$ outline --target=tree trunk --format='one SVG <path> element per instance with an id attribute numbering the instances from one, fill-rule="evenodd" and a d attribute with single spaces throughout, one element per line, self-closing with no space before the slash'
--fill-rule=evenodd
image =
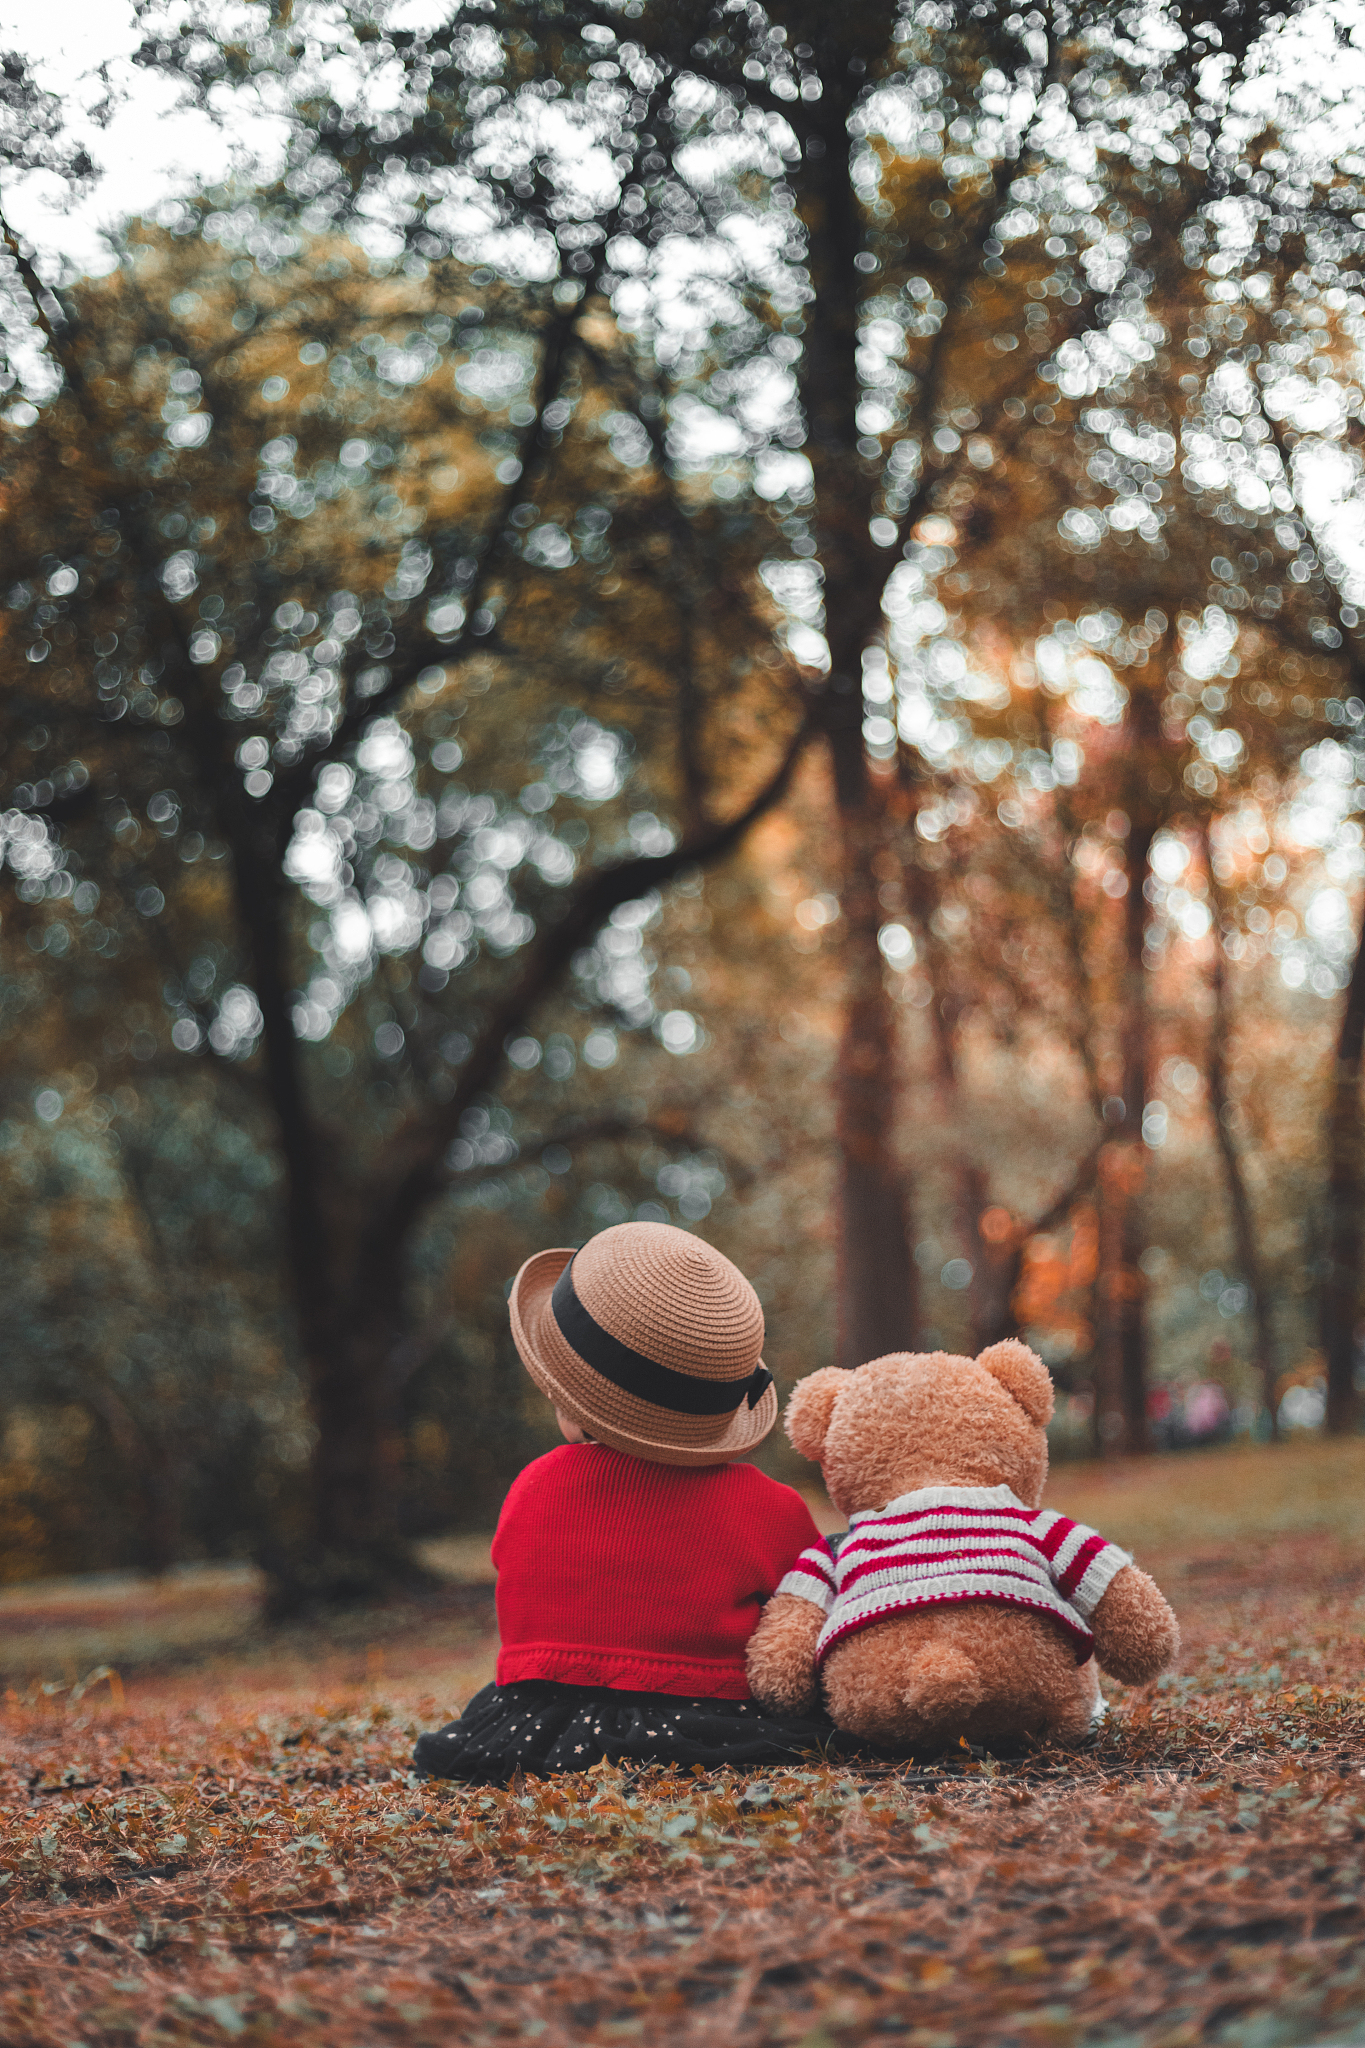
<path id="1" fill-rule="evenodd" d="M 851 734 L 832 718 L 829 728 L 841 829 L 844 996 L 843 1030 L 836 1076 L 836 1138 L 839 1154 L 838 1276 L 838 1363 L 849 1368 L 892 1351 L 912 1349 L 918 1335 L 917 1273 L 911 1256 L 906 1174 L 896 1152 L 897 1037 L 895 1009 L 888 993 L 878 935 L 882 918 L 873 866 L 881 837 L 874 792 L 869 787 L 861 731 L 861 695 L 847 698 Z"/>
<path id="2" fill-rule="evenodd" d="M 315 1460 L 316 1522 L 320 1543 L 335 1555 L 371 1559 L 379 1570 L 403 1564 L 405 1552 L 398 1533 L 395 1475 L 401 1463 L 400 1387 L 392 1363 L 407 1329 L 403 1303 L 403 1267 L 400 1259 L 385 1274 L 364 1268 L 366 1284 L 345 1290 L 350 1314 L 336 1325 L 333 1354 L 313 1373 L 315 1422 L 319 1433 Z"/>
<path id="3" fill-rule="evenodd" d="M 316 1436 L 310 1467 L 311 1524 L 303 1542 L 267 1537 L 258 1556 L 268 1578 L 267 1613 L 280 1620 L 316 1607 L 368 1600 L 427 1582 L 428 1577 L 399 1531 L 398 1478 L 403 1456 L 402 1391 L 406 1376 L 398 1367 L 409 1325 L 405 1310 L 405 1262 L 401 1245 L 384 1268 L 366 1256 L 352 1215 L 332 1214 L 328 1220 L 329 1258 L 323 1270 L 333 1307 L 325 1322 L 299 1314 L 300 1343 L 311 1393 L 310 1413 Z M 353 1189 L 350 1202 L 359 1210 L 362 1193 Z"/>
<path id="4" fill-rule="evenodd" d="M 1365 1229 L 1365 1134 L 1362 1124 L 1361 1089 L 1362 1048 L 1365 1044 L 1365 908 L 1336 1049 L 1327 1124 L 1328 1169 L 1326 1235 L 1327 1270 L 1323 1287 L 1322 1318 L 1327 1360 L 1327 1428 L 1332 1435 L 1349 1433 L 1356 1422 L 1356 1326 L 1361 1293 L 1362 1239 Z"/>
<path id="5" fill-rule="evenodd" d="M 159 1432 L 149 1438 L 148 1459 L 141 1475 L 143 1499 L 142 1511 L 145 1549 L 145 1568 L 150 1575 L 160 1577 L 180 1561 L 183 1541 L 183 1472 L 179 1457 Z"/>
<path id="6" fill-rule="evenodd" d="M 301 1551 L 267 1540 L 260 1557 L 271 1583 L 267 1606 L 277 1617 L 317 1603 L 362 1598 L 425 1575 L 399 1538 L 393 1485 L 395 1417 L 384 1364 L 403 1333 L 401 1253 L 379 1270 L 357 1254 L 357 1222 L 367 1195 L 340 1168 L 309 1106 L 291 1012 L 288 936 L 281 880 L 270 857 L 244 834 L 233 849 L 238 905 L 252 955 L 253 983 L 261 1010 L 266 1085 L 274 1110 L 285 1173 L 285 1237 L 300 1349 L 308 1378 L 316 1442 L 311 1464 L 312 1530 Z"/>
<path id="7" fill-rule="evenodd" d="M 814 296 L 807 306 L 802 385 L 816 495 L 816 536 L 822 569 L 831 670 L 816 713 L 831 753 L 842 862 L 844 1021 L 836 1078 L 836 1140 L 839 1151 L 837 1362 L 851 1368 L 877 1355 L 914 1346 L 918 1328 L 917 1274 L 910 1251 L 907 1178 L 895 1148 L 897 1028 L 878 940 L 882 918 L 874 867 L 885 833 L 885 805 L 869 771 L 862 733 L 862 654 L 881 627 L 885 563 L 868 536 L 869 479 L 857 450 L 859 284 L 853 258 L 863 239 L 850 170 L 849 96 L 813 104 L 805 134 L 806 168 L 802 209 Z"/>
<path id="8" fill-rule="evenodd" d="M 1231 1212 L 1239 1270 L 1251 1296 L 1255 1334 L 1255 1366 L 1261 1385 L 1261 1397 L 1268 1414 L 1272 1439 L 1278 1435 L 1277 1406 L 1278 1360 L 1273 1318 L 1266 1291 L 1257 1238 L 1241 1157 L 1229 1121 L 1233 1109 L 1227 1097 L 1223 1057 L 1215 1036 L 1210 1048 L 1207 1075 L 1210 1105 Z"/>
<path id="9" fill-rule="evenodd" d="M 136 1503 L 142 1569 L 152 1576 L 161 1576 L 179 1561 L 182 1529 L 182 1475 L 178 1459 L 169 1451 L 164 1436 L 138 1421 L 120 1394 L 100 1377 L 81 1378 L 81 1398 L 106 1426 L 114 1449 L 127 1470 Z"/>
<path id="10" fill-rule="evenodd" d="M 963 1212 L 963 1231 L 973 1275 L 969 1300 L 973 1346 L 977 1352 L 1019 1332 L 1013 1304 L 1022 1270 L 1024 1247 L 1034 1230 L 1021 1226 L 992 1200 L 987 1174 L 978 1164 L 964 1163 L 959 1171 L 959 1199 Z"/>
<path id="11" fill-rule="evenodd" d="M 1094 1398 L 1092 1417 L 1093 1448 L 1097 1456 L 1110 1455 L 1122 1447 L 1124 1424 L 1121 1396 L 1120 1341 L 1120 1313 L 1124 1283 L 1122 1248 L 1127 1188 L 1127 1150 L 1112 1140 L 1103 1147 L 1099 1161 L 1097 1214 L 1096 1333 L 1092 1379 Z"/>
<path id="12" fill-rule="evenodd" d="M 1211 894 L 1219 914 L 1215 920 L 1213 965 L 1211 983 L 1214 1004 L 1206 1058 L 1206 1081 L 1211 1115 L 1225 1178 L 1240 1274 L 1251 1295 L 1256 1339 L 1256 1365 L 1273 1440 L 1278 1434 L 1277 1411 L 1278 1350 L 1271 1307 L 1267 1294 L 1256 1228 L 1239 1147 L 1232 1126 L 1232 1109 L 1227 1090 L 1227 1048 L 1232 1032 L 1227 980 L 1227 958 L 1224 946 L 1221 892 L 1213 868 L 1207 819 L 1200 830 Z"/>
<path id="13" fill-rule="evenodd" d="M 1145 1274 L 1140 1263 L 1147 1244 L 1143 1197 L 1147 1166 L 1142 1120 L 1149 1092 L 1150 1032 L 1146 967 L 1143 958 L 1150 914 L 1146 887 L 1155 821 L 1133 818 L 1128 835 L 1122 985 L 1122 1114 L 1112 1143 L 1106 1148 L 1107 1168 L 1101 1175 L 1101 1271 L 1105 1358 L 1096 1403 L 1101 1450 L 1140 1453 L 1149 1445 L 1146 1409 L 1148 1369 Z"/>
<path id="14" fill-rule="evenodd" d="M 999 1230 L 983 1228 L 985 1216 L 994 1209 L 987 1170 L 967 1154 L 963 1140 L 963 1102 L 958 1060 L 958 1004 L 944 986 L 943 949 L 935 942 L 927 890 L 921 892 L 918 908 L 924 960 L 934 994 L 929 1013 L 933 1029 L 942 1126 L 954 1151 L 954 1223 L 957 1242 L 971 1269 L 968 1309 L 972 1344 L 977 1352 L 1018 1331 L 1012 1307 L 1027 1237 L 1002 1210 L 997 1213 L 1005 1226 Z"/>

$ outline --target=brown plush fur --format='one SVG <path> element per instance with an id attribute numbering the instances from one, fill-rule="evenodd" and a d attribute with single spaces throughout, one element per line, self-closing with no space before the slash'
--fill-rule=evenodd
<path id="1" fill-rule="evenodd" d="M 750 1641 L 748 1671 L 751 1689 L 768 1707 L 783 1713 L 805 1713 L 815 1706 L 819 1690 L 814 1650 L 825 1616 L 813 1603 L 790 1594 L 777 1593 L 766 1605 L 756 1633 Z"/>
<path id="2" fill-rule="evenodd" d="M 785 1423 L 795 1449 L 821 1463 L 830 1499 L 843 1515 L 883 1507 L 893 1498 L 929 1486 L 1008 1486 L 1025 1505 L 1039 1506 L 1049 1466 L 1045 1428 L 1053 1409 L 1053 1389 L 1045 1366 L 1026 1345 L 1007 1339 L 973 1359 L 945 1354 L 889 1354 L 850 1373 L 833 1367 L 813 1374 L 793 1390 Z M 931 1607 L 885 1619 L 842 1639 L 825 1661 L 822 1676 L 828 1709 L 839 1727 L 884 1747 L 929 1749 L 958 1739 L 997 1740 L 1048 1734 L 1068 1742 L 1085 1737 L 1100 1696 L 1094 1658 L 1078 1667 L 1071 1643 L 1053 1620 L 1002 1603 L 984 1601 Z M 1150 1577 L 1129 1565 L 1111 1582 L 1091 1621 L 1100 1667 L 1124 1683 L 1146 1683 L 1173 1660 L 1180 1641 L 1175 1617 Z M 787 1712 L 810 1708 L 817 1695 L 815 1645 L 823 1617 L 812 1603 L 781 1594 L 769 1603 L 748 1648 L 749 1683 L 760 1702 Z"/>
<path id="3" fill-rule="evenodd" d="M 1090 1621 L 1102 1670 L 1124 1684 L 1139 1685 L 1147 1683 L 1173 1662 L 1179 1650 L 1179 1631 L 1176 1618 L 1153 1580 L 1133 1564 L 1120 1572 L 1103 1595 Z"/>
<path id="4" fill-rule="evenodd" d="M 1078 1666 L 1072 1645 L 1046 1617 L 982 1601 L 918 1610 L 874 1624 L 843 1639 L 825 1663 L 824 1687 L 829 1713 L 841 1728 L 878 1746 L 924 1750 L 964 1737 L 969 1741 L 990 1742 L 1047 1734 L 1075 1742 L 1087 1735 L 1099 1694 L 1094 1658 Z"/>

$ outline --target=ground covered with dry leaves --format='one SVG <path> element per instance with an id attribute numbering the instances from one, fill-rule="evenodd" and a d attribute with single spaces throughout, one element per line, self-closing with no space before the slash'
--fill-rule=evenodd
<path id="1" fill-rule="evenodd" d="M 1062 1470 L 1049 1497 L 1136 1547 L 1177 1604 L 1187 1644 L 1178 1674 L 1141 1694 L 1116 1690 L 1109 1731 L 1079 1759 L 1046 1750 L 1011 1762 L 972 1755 L 857 1771 L 820 1764 L 741 1775 L 597 1771 L 493 1792 L 419 1783 L 406 1771 L 413 1735 L 448 1716 L 488 1676 L 493 1650 L 491 1597 L 479 1571 L 416 1608 L 265 1637 L 231 1574 L 146 1594 L 131 1625 L 125 1587 L 101 1630 L 99 1588 L 36 1589 L 0 1601 L 3 1666 L 13 1678 L 0 1722 L 0 2043 L 5 2048 L 188 2043 L 353 2048 L 389 2043 L 789 2043 L 821 2048 L 884 2040 L 929 2048 L 1075 2043 L 1075 2048 L 1266 2048 L 1365 2037 L 1365 1443 L 1191 1456 L 1102 1473 Z M 125 1667 L 73 1688 L 70 1649 L 124 1645 Z M 171 1617 L 157 1662 L 157 1600 Z"/>

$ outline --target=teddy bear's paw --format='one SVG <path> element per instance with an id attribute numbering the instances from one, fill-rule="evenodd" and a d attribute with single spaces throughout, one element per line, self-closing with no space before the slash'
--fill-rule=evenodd
<path id="1" fill-rule="evenodd" d="M 746 1665 L 749 1688 L 760 1705 L 775 1713 L 801 1713 L 811 1711 L 817 1699 L 815 1648 L 824 1617 L 823 1612 L 812 1603 L 792 1595 L 777 1593 L 768 1603 L 747 1648 Z"/>
<path id="2" fill-rule="evenodd" d="M 1098 1660 L 1104 1670 L 1124 1684 L 1147 1684 L 1174 1661 L 1180 1646 L 1179 1627 L 1173 1612 L 1151 1577 L 1130 1563 L 1117 1574 L 1096 1607 L 1092 1620 Z"/>

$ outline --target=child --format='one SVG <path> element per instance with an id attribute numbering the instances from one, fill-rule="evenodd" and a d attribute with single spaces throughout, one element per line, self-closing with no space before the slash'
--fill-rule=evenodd
<path id="1" fill-rule="evenodd" d="M 604 1230 L 579 1251 L 545 1250 L 520 1268 L 509 1298 L 514 1341 L 530 1376 L 553 1403 L 565 1443 L 523 1470 L 507 1495 L 493 1544 L 501 1647 L 495 1682 L 476 1695 L 459 1721 L 418 1741 L 414 1764 L 428 1775 L 497 1783 L 519 1770 L 538 1775 L 588 1768 L 603 1759 L 713 1764 L 771 1762 L 813 1748 L 833 1732 L 824 1715 L 775 1719 L 752 1702 L 745 1674 L 746 1642 L 792 1559 L 820 1537 L 799 1494 L 738 1460 L 758 1446 L 778 1418 L 775 1388 L 761 1358 L 764 1318 L 753 1288 L 723 1254 L 673 1226 L 633 1221 Z"/>

